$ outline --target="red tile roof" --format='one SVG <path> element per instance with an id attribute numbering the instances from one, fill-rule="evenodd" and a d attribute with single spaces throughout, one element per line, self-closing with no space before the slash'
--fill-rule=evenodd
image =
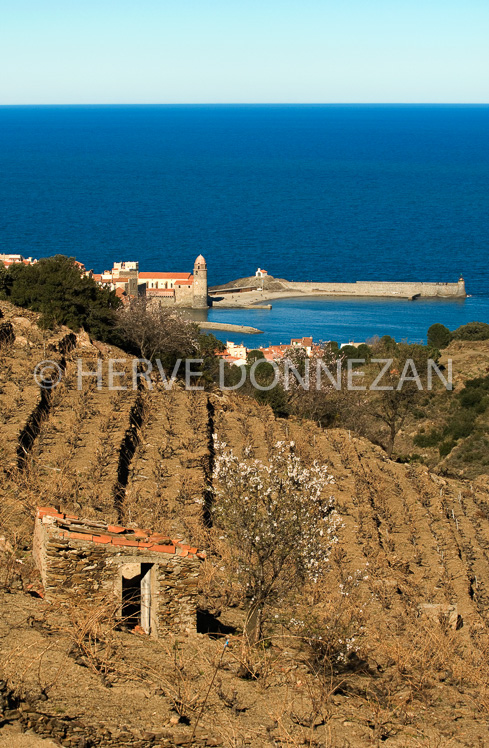
<path id="1" fill-rule="evenodd" d="M 300 345 L 304 347 L 308 347 L 312 346 L 313 341 L 312 337 L 304 337 L 300 339 L 291 339 L 291 345 L 299 344 Z"/>
<path id="2" fill-rule="evenodd" d="M 64 538 L 117 546 L 139 548 L 143 551 L 172 554 L 183 556 L 197 557 L 201 559 L 205 558 L 205 551 L 199 551 L 194 547 L 183 544 L 179 539 L 172 539 L 164 535 L 147 530 L 108 525 L 97 521 L 80 519 L 74 515 L 59 512 L 54 507 L 38 507 L 36 518 L 45 524 L 54 524 L 60 537 Z"/>
<path id="3" fill-rule="evenodd" d="M 179 272 L 175 273 L 167 272 L 139 272 L 139 280 L 161 279 L 190 280 L 191 274 L 189 273 L 185 273 Z"/>

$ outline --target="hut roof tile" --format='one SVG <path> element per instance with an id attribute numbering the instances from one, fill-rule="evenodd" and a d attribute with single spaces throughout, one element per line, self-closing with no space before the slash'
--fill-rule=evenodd
<path id="1" fill-rule="evenodd" d="M 101 522 L 88 519 L 81 519 L 73 515 L 60 512 L 55 507 L 38 507 L 37 512 L 37 518 L 45 524 L 54 525 L 59 531 L 59 536 L 66 538 L 102 544 L 110 544 L 120 547 L 140 548 L 144 552 L 152 552 L 172 554 L 177 553 L 182 556 L 205 558 L 205 551 L 200 551 L 194 547 L 183 544 L 179 539 L 171 539 L 164 535 L 143 529 L 109 525 Z"/>

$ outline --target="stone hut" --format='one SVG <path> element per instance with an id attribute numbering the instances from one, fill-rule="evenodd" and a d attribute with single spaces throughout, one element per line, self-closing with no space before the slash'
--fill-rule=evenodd
<path id="1" fill-rule="evenodd" d="M 196 602 L 199 567 L 205 553 L 180 541 L 146 530 L 126 528 L 91 520 L 84 520 L 51 507 L 40 507 L 36 513 L 33 548 L 34 559 L 40 571 L 47 599 L 60 599 L 69 591 L 81 591 L 86 599 L 95 599 L 102 594 L 114 594 L 120 603 L 119 614 L 122 622 L 132 627 L 139 625 L 145 633 L 157 638 L 171 631 L 175 633 L 191 633 L 196 631 Z"/>

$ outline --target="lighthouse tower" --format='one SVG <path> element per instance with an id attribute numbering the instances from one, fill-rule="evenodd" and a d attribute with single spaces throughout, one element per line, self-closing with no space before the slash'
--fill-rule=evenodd
<path id="1" fill-rule="evenodd" d="M 461 275 L 458 281 L 457 296 L 461 297 L 465 297 L 467 296 L 465 286 L 465 282 L 463 276 Z"/>
<path id="2" fill-rule="evenodd" d="M 196 259 L 194 264 L 193 281 L 193 298 L 192 307 L 198 309 L 208 308 L 208 295 L 207 272 L 207 267 L 206 262 L 203 256 L 199 255 Z"/>

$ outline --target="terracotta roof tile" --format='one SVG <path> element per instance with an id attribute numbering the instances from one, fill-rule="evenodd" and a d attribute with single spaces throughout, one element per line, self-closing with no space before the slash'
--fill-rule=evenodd
<path id="1" fill-rule="evenodd" d="M 159 542 L 167 543 L 174 542 L 170 540 L 170 538 L 166 535 L 154 533 L 150 533 L 148 540 L 153 542 L 154 543 L 161 543 Z"/>
<path id="2" fill-rule="evenodd" d="M 140 272 L 139 277 L 140 280 L 161 279 L 186 280 L 190 278 L 191 274 L 183 272 Z"/>
<path id="3" fill-rule="evenodd" d="M 193 556 L 201 559 L 205 558 L 205 552 L 185 544 L 179 539 L 171 539 L 166 535 L 139 528 L 128 528 L 92 521 L 88 519 L 80 520 L 77 516 L 62 513 L 52 507 L 39 507 L 37 511 L 37 518 L 48 526 L 48 532 L 56 531 L 55 537 L 59 538 L 81 540 L 87 542 L 124 547 L 140 548 L 152 552 L 172 554 L 176 553 L 182 557 Z"/>
<path id="4" fill-rule="evenodd" d="M 92 541 L 93 537 L 93 535 L 79 532 L 69 532 L 68 537 L 72 538 L 73 539 L 79 539 L 88 541 Z"/>
<path id="5" fill-rule="evenodd" d="M 148 531 L 140 529 L 135 529 L 134 532 L 135 537 L 141 537 L 147 538 L 149 534 Z"/>
<path id="6" fill-rule="evenodd" d="M 119 545 L 126 546 L 137 547 L 139 546 L 139 542 L 137 541 L 128 539 L 124 537 L 114 537 L 111 541 L 113 545 Z M 71 533 L 72 538 L 73 537 L 74 533 Z"/>
<path id="7" fill-rule="evenodd" d="M 170 553 L 170 554 L 174 554 L 176 549 L 174 545 L 152 545 L 150 546 L 152 551 Z"/>

